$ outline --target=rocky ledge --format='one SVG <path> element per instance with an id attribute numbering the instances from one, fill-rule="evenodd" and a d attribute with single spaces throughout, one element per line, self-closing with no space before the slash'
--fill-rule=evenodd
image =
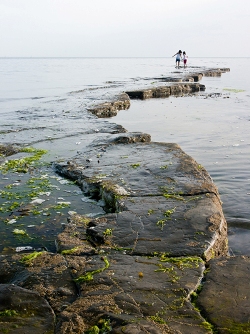
<path id="1" fill-rule="evenodd" d="M 74 334 L 117 333 L 137 334 L 148 333 L 158 334 L 225 333 L 250 333 L 250 321 L 249 317 L 250 299 L 249 279 L 250 257 L 228 257 L 227 238 L 227 225 L 222 209 L 218 190 L 206 170 L 183 151 L 177 144 L 151 142 L 150 135 L 141 133 L 122 133 L 100 136 L 73 159 L 54 163 L 55 170 L 65 177 L 75 181 L 88 197 L 102 203 L 106 214 L 98 218 L 88 218 L 71 211 L 63 232 L 56 237 L 57 252 L 39 251 L 0 256 L 0 333 L 33 333 L 35 328 L 36 333 Z"/>
<path id="2" fill-rule="evenodd" d="M 160 77 L 152 78 L 158 82 L 162 81 L 169 84 L 162 86 L 158 85 L 154 87 L 140 89 L 127 91 L 117 95 L 114 97 L 113 101 L 107 102 L 102 103 L 94 106 L 87 110 L 99 118 L 103 118 L 116 116 L 119 110 L 127 110 L 130 106 L 130 99 L 139 99 L 160 98 L 169 97 L 170 95 L 181 96 L 187 94 L 193 94 L 205 90 L 205 86 L 199 83 L 203 76 L 221 76 L 221 74 L 231 70 L 228 68 L 222 68 L 220 69 L 209 69 L 198 72 L 189 73 L 188 75 L 178 73 L 173 73 L 173 76 L 169 77 Z"/>
<path id="3" fill-rule="evenodd" d="M 247 328 L 248 324 L 249 291 L 246 271 L 249 270 L 249 258 L 227 257 L 227 228 L 217 188 L 204 168 L 182 151 L 178 144 L 155 143 L 150 141 L 150 135 L 139 133 L 111 134 L 104 139 L 98 139 L 72 160 L 54 164 L 57 172 L 75 181 L 88 197 L 103 202 L 107 215 L 93 219 L 72 212 L 63 232 L 56 238 L 57 254 L 44 251 L 25 254 L 5 255 L 0 256 L 0 325 L 11 333 L 32 333 L 35 324 L 37 333 L 214 333 L 230 333 L 231 328 Z M 243 285 L 240 289 L 234 280 L 240 278 Z M 237 273 L 231 280 L 231 272 Z"/>
<path id="4" fill-rule="evenodd" d="M 205 86 L 197 83 L 178 83 L 180 84 L 176 84 L 168 86 L 158 87 L 147 89 L 142 90 L 130 91 L 126 92 L 131 99 L 141 99 L 169 97 L 171 95 L 180 95 L 184 94 L 197 92 L 205 90 Z"/>
<path id="5" fill-rule="evenodd" d="M 105 102 L 98 105 L 92 108 L 89 108 L 88 111 L 95 115 L 99 118 L 103 118 L 116 116 L 118 110 L 125 110 L 129 108 L 130 106 L 130 101 L 129 97 L 126 93 L 122 93 L 120 94 L 115 96 L 111 102 Z"/>

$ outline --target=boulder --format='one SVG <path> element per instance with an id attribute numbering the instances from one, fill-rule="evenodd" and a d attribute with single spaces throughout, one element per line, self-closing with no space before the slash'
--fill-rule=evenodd
<path id="1" fill-rule="evenodd" d="M 99 118 L 112 117 L 117 115 L 117 111 L 121 110 L 125 110 L 129 108 L 130 106 L 130 101 L 129 96 L 125 93 L 118 94 L 120 95 L 114 97 L 113 101 L 109 102 L 104 102 L 93 107 L 94 108 L 89 108 L 88 111 L 95 115 Z"/>
<path id="2" fill-rule="evenodd" d="M 0 329 L 1 333 L 18 334 L 33 334 L 35 329 L 36 334 L 54 334 L 54 328 L 55 316 L 53 311 L 48 302 L 37 293 L 38 292 L 28 290 L 12 284 L 0 284 Z"/>
<path id="3" fill-rule="evenodd" d="M 34 291 L 47 300 L 56 314 L 62 310 L 66 305 L 73 302 L 76 298 L 77 292 L 75 284 L 72 280 L 71 271 L 74 265 L 72 262 L 71 267 L 63 255 L 51 253 L 43 251 L 44 252 L 37 252 L 18 254 L 7 256 L 2 255 L 0 258 L 0 282 L 6 284 L 18 285 L 20 287 Z"/>
<path id="4" fill-rule="evenodd" d="M 196 301 L 196 304 L 205 318 L 211 323 L 218 332 L 223 334 L 230 333 L 250 333 L 250 283 L 249 279 L 250 275 L 250 257 L 244 256 L 234 256 L 232 257 L 225 257 L 209 261 L 209 267 L 205 282 L 204 283 Z"/>

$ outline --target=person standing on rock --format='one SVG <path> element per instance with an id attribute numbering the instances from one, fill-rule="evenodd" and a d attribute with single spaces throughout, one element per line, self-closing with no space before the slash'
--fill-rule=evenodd
<path id="1" fill-rule="evenodd" d="M 179 68 L 180 67 L 180 63 L 182 54 L 182 52 L 180 49 L 176 54 L 171 57 L 177 56 L 176 57 L 176 68 Z"/>
<path id="2" fill-rule="evenodd" d="M 185 51 L 183 51 L 183 58 L 184 68 L 188 67 L 187 66 L 187 60 L 188 56 L 187 56 Z"/>

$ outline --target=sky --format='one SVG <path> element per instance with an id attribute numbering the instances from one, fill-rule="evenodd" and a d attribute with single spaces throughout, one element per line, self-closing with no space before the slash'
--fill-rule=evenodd
<path id="1" fill-rule="evenodd" d="M 128 0 L 124 1 L 120 0 L 0 0 L 0 57 L 171 57 L 180 49 L 185 50 L 191 57 L 250 57 L 250 0 Z"/>

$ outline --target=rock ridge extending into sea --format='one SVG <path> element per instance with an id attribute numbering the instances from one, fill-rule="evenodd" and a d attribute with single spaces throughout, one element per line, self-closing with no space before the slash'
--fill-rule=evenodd
<path id="1" fill-rule="evenodd" d="M 11 333 L 38 333 L 72 334 L 77 333 L 125 333 L 129 334 L 158 333 L 188 334 L 195 333 L 250 333 L 250 294 L 249 283 L 250 257 L 228 256 L 227 227 L 218 190 L 206 170 L 176 144 L 152 142 L 149 134 L 139 133 L 129 133 L 121 129 L 112 133 L 96 133 L 94 140 L 89 143 L 71 160 L 55 161 L 53 166 L 60 175 L 75 181 L 85 194 L 92 199 L 101 202 L 106 214 L 94 219 L 74 212 L 70 213 L 64 229 L 55 240 L 57 252 L 39 251 L 0 256 L 0 332 Z M 171 78 L 153 78 L 167 83 L 166 85 L 132 91 L 123 92 L 112 100 L 93 107 L 88 111 L 100 118 L 114 116 L 119 110 L 129 108 L 132 99 L 158 98 L 173 95 L 191 94 L 205 90 L 205 86 L 198 83 L 202 76 L 218 76 L 230 69 L 210 69 L 198 73 L 191 72 L 185 76 L 175 72 Z M 16 152 L 9 149 L 8 155 Z"/>

